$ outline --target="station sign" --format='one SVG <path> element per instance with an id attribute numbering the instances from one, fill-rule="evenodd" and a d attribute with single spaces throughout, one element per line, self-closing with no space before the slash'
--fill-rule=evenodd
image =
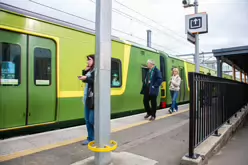
<path id="1" fill-rule="evenodd" d="M 189 31 L 187 34 L 187 39 L 190 43 L 195 44 L 196 40 L 195 35 L 190 33 Z"/>
<path id="2" fill-rule="evenodd" d="M 207 13 L 199 13 L 197 14 L 186 15 L 185 18 L 185 25 L 186 35 L 188 32 L 192 34 L 198 33 L 200 34 L 209 32 L 208 31 L 208 17 Z"/>

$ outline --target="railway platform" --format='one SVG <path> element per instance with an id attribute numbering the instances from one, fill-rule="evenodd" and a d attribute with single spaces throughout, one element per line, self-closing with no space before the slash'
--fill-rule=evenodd
<path id="1" fill-rule="evenodd" d="M 188 125 L 189 119 L 189 104 L 179 106 L 178 113 L 169 114 L 167 109 L 159 110 L 157 113 L 157 119 L 152 122 L 144 119 L 144 113 L 132 116 L 111 120 L 112 139 L 118 142 L 118 149 L 114 152 L 126 152 L 141 156 L 144 160 L 148 159 L 163 165 L 173 165 L 180 164 L 181 157 L 187 152 L 188 146 L 188 135 L 189 129 Z M 81 126 L 58 130 L 38 134 L 12 138 L 0 141 L 0 165 L 69 165 L 94 155 L 87 147 L 82 145 L 82 141 L 86 138 L 86 126 Z"/>
<path id="2" fill-rule="evenodd" d="M 243 128 L 239 130 L 238 131 L 233 138 L 231 138 L 229 142 L 209 161 L 208 165 L 235 165 L 233 164 L 240 165 L 247 165 L 248 159 L 247 155 L 248 149 L 248 145 L 247 141 L 248 137 L 248 117 L 246 117 L 246 121 Z"/>

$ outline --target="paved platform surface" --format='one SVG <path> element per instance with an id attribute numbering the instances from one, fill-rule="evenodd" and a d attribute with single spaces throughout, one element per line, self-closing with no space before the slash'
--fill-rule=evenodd
<path id="1" fill-rule="evenodd" d="M 181 157 L 187 152 L 188 144 L 188 124 L 189 118 L 188 111 L 188 105 L 183 105 L 179 107 L 179 112 L 172 115 L 168 114 L 167 109 L 158 112 L 158 116 L 156 121 L 150 122 L 143 119 L 144 114 L 127 117 L 111 121 L 112 129 L 112 139 L 117 141 L 119 146 L 117 152 L 123 151 L 132 153 L 158 161 L 162 165 L 179 165 Z M 93 153 L 89 151 L 87 147 L 81 145 L 83 138 L 79 136 L 85 136 L 86 134 L 84 126 L 78 127 L 44 133 L 0 141 L 0 151 L 6 155 L 0 155 L 0 165 L 69 165 L 73 163 L 89 157 L 93 155 Z M 23 142 L 30 143 L 30 139 L 34 140 L 32 144 L 33 149 L 26 150 Z M 2 147 L 7 147 L 9 153 Z M 63 142 L 63 138 L 68 141 Z"/>
<path id="2" fill-rule="evenodd" d="M 209 160 L 208 165 L 248 165 L 248 121 L 248 117 L 247 120 L 244 126 L 244 127 L 237 131 L 235 135 L 233 137 L 214 157 Z"/>

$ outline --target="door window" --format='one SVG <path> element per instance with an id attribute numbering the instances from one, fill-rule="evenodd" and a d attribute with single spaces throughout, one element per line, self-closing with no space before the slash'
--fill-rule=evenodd
<path id="1" fill-rule="evenodd" d="M 19 45 L 15 44 L 6 43 L 0 42 L 0 66 L 1 80 L 0 85 L 5 86 L 15 86 L 20 85 L 20 72 L 21 54 L 21 48 Z"/>
<path id="2" fill-rule="evenodd" d="M 163 56 L 160 56 L 160 70 L 162 74 L 163 81 L 167 80 L 165 78 L 165 60 Z"/>
<path id="3" fill-rule="evenodd" d="M 51 85 L 52 82 L 51 81 L 52 66 L 51 65 L 51 52 L 49 49 L 39 48 L 35 48 L 34 51 L 34 81 L 35 85 L 40 86 L 47 86 Z"/>
<path id="4" fill-rule="evenodd" d="M 144 82 L 148 71 L 148 68 L 142 67 L 142 82 Z"/>

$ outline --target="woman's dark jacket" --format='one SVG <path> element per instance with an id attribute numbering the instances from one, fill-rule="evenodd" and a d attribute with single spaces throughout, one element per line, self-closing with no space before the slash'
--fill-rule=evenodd
<path id="1" fill-rule="evenodd" d="M 88 88 L 86 101 L 86 105 L 87 105 L 89 109 L 93 110 L 94 108 L 94 95 L 93 95 L 93 98 L 90 98 L 89 95 L 91 91 L 93 93 L 94 94 L 94 83 L 95 75 L 94 76 L 95 71 L 94 71 L 92 72 L 91 72 L 91 76 L 86 78 L 87 79 L 82 82 L 87 83 L 88 83 Z M 91 71 L 90 70 L 83 70 L 82 73 L 83 76 L 86 76 L 87 72 Z"/>

